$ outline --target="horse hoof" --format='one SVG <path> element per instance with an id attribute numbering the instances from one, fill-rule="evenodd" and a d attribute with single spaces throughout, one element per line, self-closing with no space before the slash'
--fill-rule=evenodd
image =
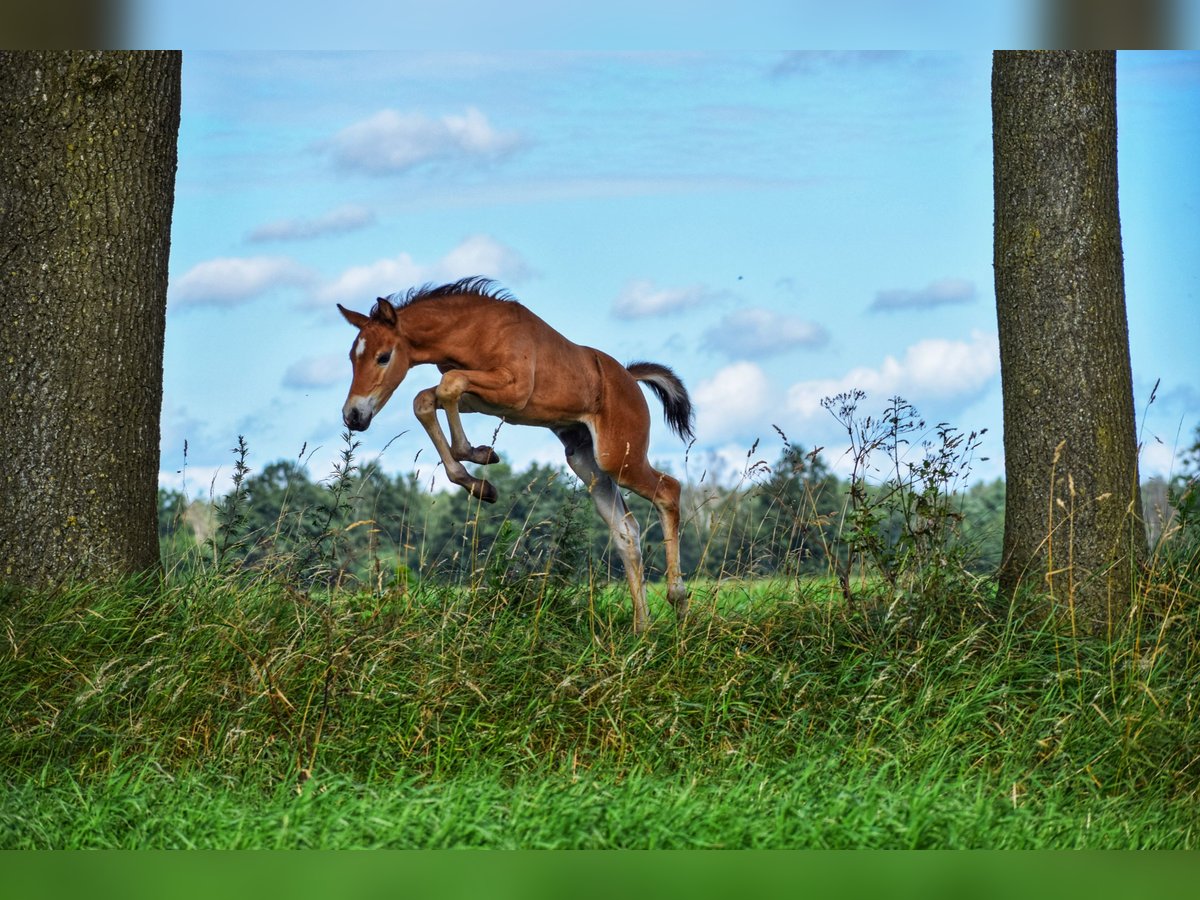
<path id="1" fill-rule="evenodd" d="M 491 446 L 481 446 L 473 449 L 473 460 L 476 464 L 485 465 L 499 463 L 500 459 Z"/>
<path id="2" fill-rule="evenodd" d="M 483 502 L 491 504 L 498 500 L 498 492 L 494 486 L 489 482 L 485 480 L 481 480 L 474 483 L 471 491 L 473 495 Z"/>
<path id="3" fill-rule="evenodd" d="M 685 620 L 687 615 L 689 603 L 689 596 L 684 585 L 679 585 L 668 588 L 668 599 L 676 614 L 677 620 L 681 622 Z"/>

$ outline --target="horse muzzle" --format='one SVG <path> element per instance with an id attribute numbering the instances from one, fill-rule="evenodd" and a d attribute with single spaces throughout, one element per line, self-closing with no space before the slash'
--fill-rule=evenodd
<path id="1" fill-rule="evenodd" d="M 343 420 L 347 428 L 351 431 L 365 431 L 371 423 L 375 410 L 375 406 L 371 399 L 366 397 L 353 397 L 348 399 L 343 408 Z"/>

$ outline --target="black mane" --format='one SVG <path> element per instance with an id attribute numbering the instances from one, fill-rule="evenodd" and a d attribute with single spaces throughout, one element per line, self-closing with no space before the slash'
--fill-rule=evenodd
<path id="1" fill-rule="evenodd" d="M 419 287 L 413 287 L 406 292 L 391 295 L 388 299 L 394 306 L 403 307 L 414 303 L 454 296 L 465 295 L 481 297 L 504 302 L 516 302 L 515 298 L 505 290 L 498 286 L 493 279 L 480 276 L 471 276 L 449 283 L 438 285 L 427 283 Z"/>

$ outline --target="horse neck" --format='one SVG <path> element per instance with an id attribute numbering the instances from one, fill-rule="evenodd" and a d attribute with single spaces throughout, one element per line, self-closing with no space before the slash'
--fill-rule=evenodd
<path id="1" fill-rule="evenodd" d="M 456 320 L 465 314 L 472 298 L 464 296 L 455 296 L 413 303 L 397 310 L 397 331 L 409 346 L 412 365 L 443 362 L 447 357 L 445 337 L 456 332 Z"/>

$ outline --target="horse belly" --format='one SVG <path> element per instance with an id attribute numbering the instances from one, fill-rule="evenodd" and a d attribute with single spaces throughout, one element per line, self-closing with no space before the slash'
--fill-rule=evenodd
<path id="1" fill-rule="evenodd" d="M 511 424 L 547 427 L 551 427 L 561 424 L 569 424 L 565 421 L 560 422 L 556 417 L 547 418 L 536 415 L 530 416 L 527 410 L 520 410 L 488 403 L 474 394 L 464 393 L 460 399 L 459 404 L 460 411 L 466 413 L 476 413 L 501 418 Z"/>
<path id="2" fill-rule="evenodd" d="M 460 399 L 459 410 L 466 413 L 478 413 L 503 419 L 507 424 L 548 428 L 553 429 L 570 426 L 584 421 L 585 417 L 559 410 L 544 410 L 534 406 L 528 406 L 524 409 L 519 410 L 487 403 L 475 395 L 464 393 Z"/>

